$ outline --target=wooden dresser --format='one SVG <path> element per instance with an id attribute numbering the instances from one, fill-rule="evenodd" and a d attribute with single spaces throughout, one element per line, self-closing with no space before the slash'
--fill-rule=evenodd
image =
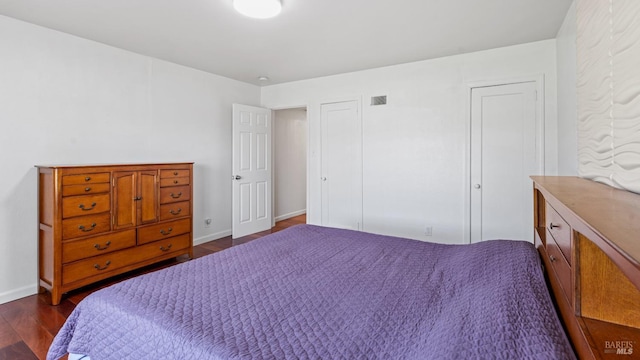
<path id="1" fill-rule="evenodd" d="M 38 166 L 39 216 L 39 275 L 41 288 L 51 291 L 52 305 L 58 305 L 63 293 L 112 276 L 163 260 L 185 254 L 192 258 L 193 253 L 192 236 L 192 203 L 193 163 L 167 163 L 161 164 L 95 165 L 75 166 Z"/>
<path id="2" fill-rule="evenodd" d="M 588 180 L 575 177 L 532 177 L 534 184 L 534 213 L 535 243 L 543 259 L 557 306 L 568 334 L 580 359 L 632 358 L 640 356 L 640 195 L 617 189 Z"/>

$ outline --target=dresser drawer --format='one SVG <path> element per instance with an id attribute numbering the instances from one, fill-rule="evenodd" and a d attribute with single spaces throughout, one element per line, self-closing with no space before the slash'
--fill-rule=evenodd
<path id="1" fill-rule="evenodd" d="M 146 244 L 147 245 L 140 246 L 140 248 L 144 248 L 146 252 L 148 252 L 151 258 L 157 257 L 167 253 L 173 252 L 186 249 L 190 247 L 191 242 L 191 238 L 189 233 L 169 238 Z"/>
<path id="2" fill-rule="evenodd" d="M 103 193 L 109 192 L 110 188 L 110 183 L 101 183 L 97 184 L 73 185 L 62 186 L 62 195 L 65 196 L 83 195 Z"/>
<path id="3" fill-rule="evenodd" d="M 166 238 L 191 232 L 191 219 L 184 219 L 155 225 L 147 226 L 139 229 L 137 241 L 138 245 L 144 244 Z"/>
<path id="4" fill-rule="evenodd" d="M 547 230 L 551 235 L 568 263 L 571 264 L 571 229 L 567 222 L 562 218 L 554 208 L 547 203 L 546 206 L 546 224 Z"/>
<path id="5" fill-rule="evenodd" d="M 112 275 L 122 272 L 117 270 L 124 267 L 134 265 L 141 262 L 150 260 L 182 250 L 190 247 L 190 234 L 183 235 L 165 239 L 144 245 L 117 251 L 107 254 L 101 255 L 67 264 L 63 265 L 62 272 L 63 272 L 62 279 L 63 284 L 68 284 L 96 276 L 110 276 L 109 273 L 113 273 Z"/>
<path id="6" fill-rule="evenodd" d="M 167 220 L 188 216 L 190 216 L 191 203 L 188 201 L 183 201 L 185 202 L 172 203 L 161 205 L 160 210 L 160 221 Z"/>
<path id="7" fill-rule="evenodd" d="M 62 259 L 62 263 L 68 263 L 82 259 L 105 254 L 130 247 L 136 246 L 136 232 L 134 229 L 125 231 L 104 235 L 82 240 L 70 241 L 63 242 Z"/>
<path id="8" fill-rule="evenodd" d="M 183 201 L 190 200 L 191 190 L 190 186 L 178 186 L 174 187 L 166 187 L 160 189 L 160 202 L 161 204 L 178 202 Z"/>
<path id="9" fill-rule="evenodd" d="M 110 210 L 110 194 L 108 194 L 65 197 L 62 201 L 62 212 L 63 218 L 66 218 L 104 212 Z"/>
<path id="10" fill-rule="evenodd" d="M 62 229 L 63 239 L 69 239 L 83 236 L 87 236 L 109 231 L 110 231 L 110 213 L 103 213 L 101 214 L 77 217 L 63 220 L 62 225 Z"/>
<path id="11" fill-rule="evenodd" d="M 79 185 L 101 183 L 110 183 L 110 172 L 104 172 L 102 173 L 91 173 L 76 175 L 67 175 L 62 177 L 62 186 L 71 185 Z"/>
<path id="12" fill-rule="evenodd" d="M 166 179 L 182 177 L 190 177 L 190 171 L 187 169 L 182 169 L 178 170 L 161 170 L 160 174 L 160 178 L 162 179 Z"/>
<path id="13" fill-rule="evenodd" d="M 571 294 L 573 293 L 572 286 L 572 281 L 571 268 L 562 253 L 558 245 L 550 235 L 547 239 L 546 249 L 553 271 L 556 275 L 570 304 L 574 303 L 573 302 Z"/>
<path id="14" fill-rule="evenodd" d="M 160 182 L 160 186 L 162 187 L 177 186 L 185 185 L 189 185 L 190 181 L 190 177 L 178 177 L 176 178 L 171 178 L 161 179 Z"/>

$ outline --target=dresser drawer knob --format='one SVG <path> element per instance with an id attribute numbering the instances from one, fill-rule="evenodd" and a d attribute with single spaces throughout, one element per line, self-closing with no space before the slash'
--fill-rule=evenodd
<path id="1" fill-rule="evenodd" d="M 178 184 L 180 182 L 178 180 L 174 180 L 173 182 L 174 184 Z"/>
<path id="2" fill-rule="evenodd" d="M 173 193 L 170 193 L 170 196 L 175 199 L 180 198 L 182 196 L 182 192 L 179 192 L 177 195 Z"/>
<path id="3" fill-rule="evenodd" d="M 160 230 L 160 233 L 165 236 L 170 234 L 171 233 L 173 229 L 171 227 L 166 230 L 168 231 L 163 230 L 165 229 Z"/>
<path id="4" fill-rule="evenodd" d="M 84 225 L 80 225 L 79 224 L 78 229 L 84 232 L 88 232 L 94 230 L 97 225 L 96 223 L 92 223 L 90 227 L 86 229 Z"/>
<path id="5" fill-rule="evenodd" d="M 90 192 L 91 191 L 91 187 L 85 187 L 84 191 L 86 192 Z"/>
<path id="6" fill-rule="evenodd" d="M 549 227 L 552 231 L 554 228 L 558 228 L 562 227 L 558 224 L 550 223 Z"/>
<path id="7" fill-rule="evenodd" d="M 94 268 L 100 271 L 107 269 L 111 263 L 110 260 L 107 260 L 104 267 L 102 267 L 98 264 L 94 264 Z"/>
<path id="8" fill-rule="evenodd" d="M 108 241 L 106 242 L 104 248 L 103 246 L 102 248 L 100 244 L 94 244 L 94 246 L 97 250 L 101 251 L 99 250 L 104 250 L 108 248 L 109 248 L 109 247 L 111 243 L 112 242 Z"/>
<path id="9" fill-rule="evenodd" d="M 81 209 L 84 211 L 89 211 L 94 209 L 96 205 L 96 203 L 94 202 L 92 203 L 90 208 L 86 208 L 84 204 L 80 204 L 79 207 Z"/>
<path id="10" fill-rule="evenodd" d="M 557 259 L 554 255 L 550 255 L 549 259 L 550 259 L 551 262 L 555 262 Z"/>
<path id="11" fill-rule="evenodd" d="M 175 170 L 173 173 L 174 176 L 177 176 L 178 174 L 177 170 L 176 172 Z"/>
<path id="12" fill-rule="evenodd" d="M 168 212 L 170 212 L 170 214 L 175 215 L 177 215 L 181 213 L 182 209 L 180 208 L 176 211 L 172 209 Z"/>
<path id="13" fill-rule="evenodd" d="M 161 251 L 165 252 L 170 250 L 172 246 L 172 244 L 170 244 L 166 247 L 162 246 L 160 248 Z"/>
<path id="14" fill-rule="evenodd" d="M 87 182 L 91 180 L 91 177 L 90 176 L 86 176 L 85 178 L 85 182 L 86 180 Z"/>

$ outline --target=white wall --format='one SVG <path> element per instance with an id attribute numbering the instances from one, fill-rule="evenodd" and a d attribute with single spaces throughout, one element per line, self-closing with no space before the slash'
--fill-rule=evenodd
<path id="1" fill-rule="evenodd" d="M 576 47 L 576 5 L 574 0 L 567 13 L 563 23 L 557 34 L 556 41 L 558 89 L 558 175 L 575 176 L 578 174 L 577 135 L 577 103 L 576 88 L 577 70 Z"/>
<path id="2" fill-rule="evenodd" d="M 309 103 L 309 176 L 310 182 L 307 218 L 310 223 L 320 224 L 320 132 L 319 107 L 322 102 L 356 97 L 362 99 L 364 174 L 363 191 L 364 231 L 389 234 L 448 243 L 461 243 L 466 238 L 464 221 L 466 212 L 465 185 L 467 170 L 468 83 L 490 80 L 499 80 L 544 74 L 545 80 L 545 164 L 547 174 L 557 174 L 556 40 L 538 42 L 450 57 L 277 85 L 262 87 L 262 104 L 267 107 L 280 108 Z M 388 95 L 388 106 L 368 106 L 370 96 Z M 433 236 L 426 238 L 423 234 L 425 225 L 433 225 Z"/>
<path id="3" fill-rule="evenodd" d="M 35 164 L 110 163 L 194 161 L 194 240 L 199 243 L 230 234 L 231 223 L 231 104 L 235 102 L 253 105 L 259 105 L 260 92 L 258 87 L 129 52 L 8 18 L 0 15 L 0 152 L 2 159 L 3 174 L 0 178 L 0 303 L 35 293 L 37 284 L 37 196 Z M 205 217 L 213 218 L 212 227 L 205 229 L 202 222 Z"/>
<path id="4" fill-rule="evenodd" d="M 302 214 L 306 212 L 307 154 L 307 110 L 302 108 L 278 110 L 274 111 L 273 130 L 274 186 L 274 212 L 275 222 Z"/>

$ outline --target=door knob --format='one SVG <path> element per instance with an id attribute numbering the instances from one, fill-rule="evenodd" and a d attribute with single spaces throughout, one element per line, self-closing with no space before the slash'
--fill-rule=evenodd
<path id="1" fill-rule="evenodd" d="M 322 177 L 321 179 L 322 181 L 326 181 L 328 179 L 326 177 Z"/>
<path id="2" fill-rule="evenodd" d="M 233 179 L 238 180 L 242 179 L 241 178 L 241 176 L 240 175 L 237 175 L 233 176 Z"/>
<path id="3" fill-rule="evenodd" d="M 474 187 L 476 189 L 480 189 L 481 187 L 481 185 L 479 184 L 475 184 Z"/>

